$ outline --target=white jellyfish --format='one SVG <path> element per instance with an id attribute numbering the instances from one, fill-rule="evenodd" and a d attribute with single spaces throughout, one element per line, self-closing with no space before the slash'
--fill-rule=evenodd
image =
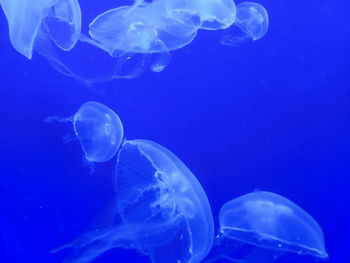
<path id="1" fill-rule="evenodd" d="M 117 56 L 122 53 L 128 52 L 137 53 L 153 53 L 166 52 L 177 49 L 189 44 L 195 37 L 198 29 L 210 29 L 208 30 L 220 29 L 229 27 L 235 20 L 236 12 L 236 8 L 233 0 L 211 0 L 205 1 L 191 0 L 187 1 L 173 0 L 157 0 L 149 2 L 138 0 L 133 5 L 118 7 L 107 11 L 97 16 L 89 25 L 90 29 L 89 34 L 91 37 L 90 43 L 96 45 L 110 53 L 113 56 Z"/>
<path id="2" fill-rule="evenodd" d="M 235 23 L 231 27 L 224 31 L 224 34 L 221 43 L 225 45 L 234 45 L 238 44 L 243 41 L 247 40 L 251 40 L 255 41 L 263 37 L 267 33 L 269 21 L 267 12 L 265 8 L 260 4 L 252 2 L 243 2 L 237 5 L 236 18 Z"/>
<path id="3" fill-rule="evenodd" d="M 57 252 L 63 249 L 72 249 L 71 254 L 63 261 L 67 263 L 87 263 L 92 261 L 108 250 L 118 248 L 134 249 L 143 254 L 148 255 L 153 263 L 161 263 L 165 262 L 174 263 L 199 263 L 205 258 L 212 246 L 214 230 L 211 209 L 205 193 L 200 184 L 192 173 L 175 155 L 165 148 L 151 141 L 143 140 L 125 141 L 118 154 L 116 173 L 116 194 L 114 210 L 109 212 L 120 218 L 119 223 L 114 223 L 108 227 L 100 230 L 86 233 L 67 245 L 53 251 Z"/>
<path id="4" fill-rule="evenodd" d="M 120 78 L 133 78 L 138 76 L 148 69 L 155 72 L 160 72 L 167 66 L 170 60 L 170 52 L 188 45 L 196 37 L 198 29 L 215 30 L 228 28 L 234 23 L 236 16 L 236 7 L 233 0 L 208 0 L 204 1 L 192 0 L 156 0 L 152 1 L 138 0 L 130 4 L 113 8 L 97 15 L 89 25 L 89 34 L 82 34 L 81 29 L 81 12 L 78 0 L 40 0 L 36 1 L 22 0 L 0 0 L 8 21 L 11 41 L 15 49 L 30 59 L 34 50 L 43 56 L 57 69 L 64 74 L 77 79 L 83 83 L 88 85 Z M 100 74 L 99 69 L 101 64 L 107 64 L 108 68 Z M 97 58 L 101 61 L 90 61 L 86 62 L 86 58 Z M 84 69 L 88 66 L 93 66 L 92 73 Z M 100 54 L 99 50 L 107 52 L 109 57 Z M 75 53 L 79 56 L 71 55 Z"/>
<path id="5" fill-rule="evenodd" d="M 48 37 L 60 48 L 67 51 L 72 49 L 78 40 L 81 29 L 81 13 L 79 4 L 77 0 L 63 0 L 59 1 L 55 0 L 38 0 L 34 1 L 26 0 L 0 0 L 0 4 L 6 16 L 9 25 L 10 39 L 13 46 L 19 52 L 30 59 L 32 55 L 36 39 L 38 35 L 41 31 L 45 31 Z"/>
<path id="6" fill-rule="evenodd" d="M 306 212 L 300 207 L 291 201 L 279 195 L 270 192 L 259 191 L 247 194 L 232 200 L 224 204 L 221 209 L 219 218 L 220 228 L 220 232 L 215 241 L 215 244 L 208 258 L 205 262 L 214 262 L 220 258 L 230 259 L 232 261 L 247 262 L 273 262 L 285 253 L 290 253 L 298 255 L 309 255 L 316 258 L 324 259 L 328 258 L 325 247 L 323 231 L 317 222 Z M 246 245 L 252 248 L 243 253 L 239 250 Z"/>
<path id="7" fill-rule="evenodd" d="M 201 23 L 200 28 L 207 30 L 214 30 L 223 29 L 228 27 L 234 23 L 236 15 L 236 8 L 235 4 L 233 0 L 210 0 L 206 1 L 190 0 L 186 1 L 176 0 L 167 0 L 167 8 L 173 12 L 180 10 L 193 17 L 198 17 Z"/>
<path id="8" fill-rule="evenodd" d="M 71 122 L 73 125 L 74 133 L 80 142 L 85 158 L 89 162 L 105 162 L 113 158 L 116 154 L 122 143 L 124 135 L 123 126 L 117 114 L 113 110 L 98 102 L 91 101 L 83 104 L 73 116 L 66 118 L 52 116 L 45 119 L 48 122 L 54 121 L 65 122 Z"/>
<path id="9" fill-rule="evenodd" d="M 109 108 L 102 104 L 97 102 L 87 102 L 82 105 L 73 117 L 73 125 L 76 135 L 80 141 L 82 148 L 85 153 L 85 156 L 88 161 L 95 162 L 104 162 L 110 160 L 117 152 L 122 142 L 124 133 L 122 124 L 117 114 Z"/>

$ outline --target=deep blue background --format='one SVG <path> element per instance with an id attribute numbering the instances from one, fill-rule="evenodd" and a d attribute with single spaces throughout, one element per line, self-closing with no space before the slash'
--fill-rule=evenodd
<path id="1" fill-rule="evenodd" d="M 257 189 L 272 191 L 288 198 L 300 205 L 316 219 L 324 230 L 327 249 L 332 263 L 349 262 L 350 234 L 350 62 L 349 44 L 350 36 L 350 3 L 346 1 L 318 1 L 260 0 L 270 15 L 270 27 L 267 35 L 261 40 L 236 47 L 226 47 L 219 44 L 218 34 L 214 32 L 200 31 L 198 37 L 189 46 L 172 53 L 172 61 L 166 70 L 159 74 L 148 72 L 137 79 L 116 81 L 98 86 L 99 92 L 87 88 L 55 71 L 43 58 L 36 56 L 31 62 L 15 51 L 9 42 L 7 25 L 4 15 L 0 13 L 0 72 L 1 76 L 0 93 L 0 263 L 60 262 L 60 255 L 50 256 L 49 250 L 69 241 L 86 230 L 113 195 L 113 180 L 114 160 L 108 163 L 96 165 L 96 172 L 91 175 L 82 160 L 82 154 L 78 141 L 64 144 L 62 137 L 70 131 L 69 125 L 48 124 L 43 121 L 46 116 L 53 115 L 70 116 L 83 102 L 96 100 L 114 109 L 123 121 L 127 138 L 144 138 L 154 140 L 176 153 L 198 178 L 206 192 L 211 203 L 216 225 L 220 207 L 226 201 Z M 132 262 L 132 255 L 123 254 L 125 260 L 117 261 L 118 253 L 112 251 L 97 262 Z M 91 1 L 87 8 L 93 10 L 95 2 Z"/>

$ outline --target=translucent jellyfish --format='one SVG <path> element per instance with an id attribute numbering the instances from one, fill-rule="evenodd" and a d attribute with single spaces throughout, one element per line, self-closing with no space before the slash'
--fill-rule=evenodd
<path id="1" fill-rule="evenodd" d="M 82 34 L 81 29 L 81 11 L 77 0 L 37 0 L 34 4 L 28 0 L 0 0 L 3 9 L 9 22 L 10 35 L 13 46 L 21 53 L 31 59 L 34 49 L 48 60 L 57 70 L 66 75 L 77 79 L 86 85 L 122 78 L 133 78 L 138 76 L 148 69 L 154 72 L 161 72 L 168 64 L 170 60 L 170 51 L 182 48 L 192 42 L 199 29 L 214 30 L 227 28 L 234 23 L 236 16 L 236 6 L 232 0 L 209 0 L 205 1 L 191 0 L 157 0 L 151 1 L 143 0 L 127 1 L 128 5 L 118 6 L 117 2 L 115 7 L 97 15 L 89 25 L 89 34 Z M 98 52 L 101 50 L 108 53 L 109 58 Z M 101 71 L 105 64 L 106 69 Z M 87 0 L 83 4 L 87 5 Z M 86 69 L 91 67 L 91 71 Z"/>
<path id="2" fill-rule="evenodd" d="M 178 14 L 186 14 L 186 16 L 197 17 L 200 19 L 201 23 L 200 29 L 212 30 L 223 29 L 228 27 L 234 23 L 236 15 L 236 8 L 235 4 L 233 0 L 210 0 L 204 1 L 190 0 L 186 1 L 176 0 L 166 0 L 166 6 L 173 18 Z M 181 18 L 178 19 L 181 20 Z"/>
<path id="3" fill-rule="evenodd" d="M 117 152 L 122 142 L 124 133 L 122 124 L 117 114 L 109 108 L 102 104 L 97 102 L 87 102 L 82 105 L 73 117 L 73 125 L 76 135 L 79 139 L 87 160 L 93 162 L 104 162 L 110 160 Z"/>
<path id="4" fill-rule="evenodd" d="M 65 262 L 83 263 L 92 261 L 106 251 L 115 248 L 135 249 L 139 252 L 149 256 L 152 262 L 161 263 L 165 262 L 174 263 L 197 263 L 204 259 L 212 247 L 213 237 L 213 221 L 210 206 L 205 193 L 200 184 L 191 172 L 173 153 L 161 146 L 151 141 L 143 140 L 132 140 L 124 143 L 118 154 L 116 173 L 116 198 L 112 213 L 116 219 L 112 225 L 99 231 L 88 232 L 72 242 L 53 252 L 57 252 L 62 249 L 73 248 L 72 254 L 66 258 Z"/>
<path id="5" fill-rule="evenodd" d="M 178 49 L 190 43 L 196 35 L 198 28 L 211 30 L 225 28 L 229 27 L 235 20 L 235 3 L 231 0 L 200 1 L 192 0 L 187 1 L 171 0 L 157 0 L 149 2 L 139 0 L 130 6 L 122 6 L 107 11 L 97 16 L 90 24 L 90 29 L 89 33 L 93 41 L 92 44 L 95 44 L 109 52 L 113 57 L 123 52 L 154 53 L 161 52 L 165 52 Z"/>
<path id="6" fill-rule="evenodd" d="M 170 22 L 162 15 L 166 11 L 163 5 L 156 4 L 159 2 L 154 2 L 154 4 L 136 6 L 125 6 L 116 8 L 103 13 L 93 20 L 90 25 L 90 29 L 89 33 L 93 41 L 92 43 L 97 45 L 109 52 L 113 57 L 126 52 L 139 53 L 153 53 L 166 52 L 183 47 L 191 42 L 196 35 L 197 26 L 183 25 L 175 21 Z"/>
<path id="7" fill-rule="evenodd" d="M 325 249 L 324 238 L 322 230 L 317 222 L 307 213 L 301 208 L 289 200 L 279 195 L 269 192 L 260 191 L 247 194 L 232 200 L 223 205 L 221 209 L 219 218 L 220 228 L 220 232 L 216 239 L 214 247 L 206 262 L 214 262 L 219 258 L 231 259 L 232 261 L 247 262 L 272 262 L 285 253 L 289 252 L 299 254 L 309 255 L 318 258 L 326 259 L 328 256 Z M 243 245 L 249 245 L 253 247 L 252 249 L 247 251 L 239 250 Z"/>
<path id="8" fill-rule="evenodd" d="M 224 36 L 220 43 L 227 45 L 235 45 L 243 41 L 250 39 L 254 41 L 259 39 L 263 37 L 267 33 L 268 29 L 268 14 L 265 8 L 260 4 L 252 2 L 243 2 L 237 5 L 236 18 L 235 23 L 231 27 L 224 31 Z"/>
<path id="9" fill-rule="evenodd" d="M 57 117 L 53 116 L 46 119 L 47 122 L 55 121 L 64 122 L 72 122 L 75 135 L 79 140 L 87 161 L 92 162 L 105 162 L 113 158 L 116 154 L 122 143 L 124 134 L 123 126 L 117 114 L 113 110 L 98 102 L 91 101 L 83 104 L 75 114 L 74 116 L 67 118 Z"/>
<path id="10" fill-rule="evenodd" d="M 16 50 L 25 56 L 30 59 L 32 55 L 35 42 L 37 36 L 41 31 L 45 31 L 48 37 L 60 48 L 67 51 L 73 48 L 79 37 L 81 29 L 81 13 L 79 4 L 77 0 L 37 0 L 33 1 L 27 0 L 0 0 L 0 3 L 8 21 L 11 43 Z"/>

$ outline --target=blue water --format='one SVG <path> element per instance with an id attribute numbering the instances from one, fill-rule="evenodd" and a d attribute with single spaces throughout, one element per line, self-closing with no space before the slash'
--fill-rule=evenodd
<path id="1" fill-rule="evenodd" d="M 94 174 L 84 160 L 79 141 L 64 143 L 62 137 L 72 132 L 66 125 L 51 125 L 44 122 L 45 117 L 54 115 L 69 116 L 75 113 L 81 104 L 90 100 L 101 102 L 116 111 L 124 124 L 126 138 L 143 138 L 155 141 L 171 150 L 192 170 L 208 195 L 217 229 L 219 209 L 226 201 L 258 189 L 269 191 L 285 196 L 302 207 L 317 220 L 325 234 L 326 248 L 332 263 L 350 262 L 348 251 L 350 246 L 350 104 L 350 55 L 349 51 L 350 29 L 349 19 L 350 5 L 347 1 L 330 2 L 325 0 L 315 1 L 307 0 L 300 2 L 259 0 L 269 12 L 270 24 L 268 33 L 260 40 L 235 47 L 221 46 L 217 32 L 201 31 L 191 44 L 172 53 L 172 61 L 162 73 L 148 72 L 133 80 L 117 80 L 89 88 L 53 69 L 44 58 L 37 55 L 30 61 L 14 50 L 9 41 L 7 23 L 4 15 L 0 13 L 0 70 L 1 74 L 0 101 L 0 263 L 32 263 L 62 262 L 63 254 L 51 255 L 49 251 L 75 238 L 84 232 L 95 222 L 105 220 L 96 216 L 107 207 L 113 194 L 114 159 L 107 163 L 96 164 Z M 102 255 L 96 262 L 149 262 L 147 258 L 132 251 L 115 250 Z M 315 262 L 309 258 L 300 257 L 292 262 Z M 277 262 L 291 262 L 288 258 L 282 258 Z"/>

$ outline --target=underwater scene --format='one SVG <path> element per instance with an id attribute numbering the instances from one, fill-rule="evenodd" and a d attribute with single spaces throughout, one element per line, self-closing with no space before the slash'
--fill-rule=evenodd
<path id="1" fill-rule="evenodd" d="M 261 0 L 252 1 L 217 0 L 0 0 L 0 69 L 2 82 L 0 90 L 0 263 L 230 263 L 350 263 L 350 128 L 350 5 L 347 1 L 307 0 L 301 2 Z"/>

